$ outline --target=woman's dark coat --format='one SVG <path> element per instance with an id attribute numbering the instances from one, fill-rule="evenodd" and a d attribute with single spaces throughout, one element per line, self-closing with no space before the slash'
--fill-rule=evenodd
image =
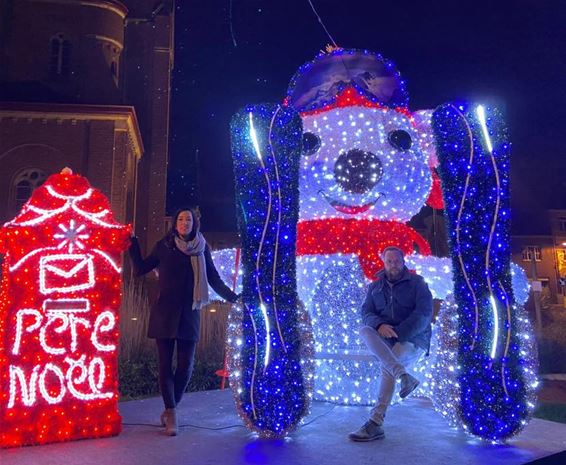
<path id="1" fill-rule="evenodd" d="M 200 320 L 200 310 L 192 310 L 194 278 L 190 257 L 182 252 L 176 247 L 173 234 L 169 234 L 157 242 L 149 256 L 143 260 L 137 239 L 133 238 L 129 251 L 136 275 L 141 276 L 157 268 L 159 280 L 159 295 L 151 310 L 148 328 L 148 338 L 174 338 L 195 341 L 199 340 Z M 206 245 L 205 252 L 206 272 L 208 282 L 218 295 L 231 302 L 237 301 L 237 295 L 229 289 L 220 277 L 214 265 L 208 245 Z"/>

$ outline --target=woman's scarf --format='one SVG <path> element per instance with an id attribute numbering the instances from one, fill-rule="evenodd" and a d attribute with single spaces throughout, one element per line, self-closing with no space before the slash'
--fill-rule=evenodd
<path id="1" fill-rule="evenodd" d="M 196 310 L 201 308 L 208 303 L 209 297 L 207 276 L 206 273 L 206 264 L 204 254 L 206 242 L 202 234 L 198 232 L 193 240 L 185 241 L 175 233 L 175 244 L 179 250 L 190 257 L 192 267 L 194 276 L 194 284 L 192 309 Z"/>

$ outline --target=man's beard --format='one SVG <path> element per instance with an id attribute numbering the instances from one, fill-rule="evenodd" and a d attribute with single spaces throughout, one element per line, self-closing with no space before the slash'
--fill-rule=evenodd
<path id="1" fill-rule="evenodd" d="M 387 271 L 385 272 L 387 280 L 391 281 L 395 281 L 399 280 L 402 275 L 402 268 L 401 270 L 389 271 L 385 270 Z"/>

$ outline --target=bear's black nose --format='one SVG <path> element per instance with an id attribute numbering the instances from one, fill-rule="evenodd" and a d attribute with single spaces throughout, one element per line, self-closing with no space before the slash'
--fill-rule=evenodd
<path id="1" fill-rule="evenodd" d="M 358 149 L 353 149 L 341 154 L 338 158 L 334 166 L 334 176 L 337 183 L 345 190 L 351 193 L 358 194 L 363 194 L 369 191 L 379 182 L 383 175 L 383 166 L 378 156 L 372 153 Z"/>

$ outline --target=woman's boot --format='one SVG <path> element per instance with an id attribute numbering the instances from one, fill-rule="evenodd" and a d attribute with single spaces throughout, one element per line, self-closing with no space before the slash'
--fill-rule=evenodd
<path id="1" fill-rule="evenodd" d="M 164 413 L 165 419 L 165 431 L 166 435 L 173 436 L 177 436 L 178 432 L 177 413 L 175 408 L 166 409 Z"/>

